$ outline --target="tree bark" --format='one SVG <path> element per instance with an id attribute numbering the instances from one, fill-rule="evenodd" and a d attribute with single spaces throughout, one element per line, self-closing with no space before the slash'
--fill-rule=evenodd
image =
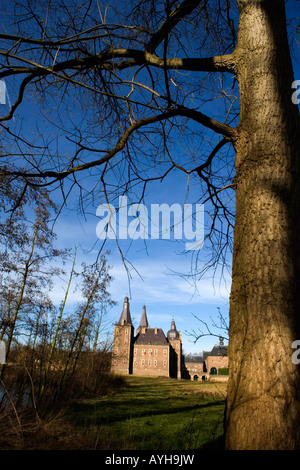
<path id="1" fill-rule="evenodd" d="M 284 0 L 242 0 L 238 2 L 240 12 L 238 44 L 236 50 L 236 72 L 240 90 L 240 119 L 236 144 L 236 218 L 235 222 L 232 285 L 230 302 L 229 365 L 230 371 L 226 420 L 226 449 L 254 449 L 300 449 L 300 383 L 299 378 L 300 366 L 292 363 L 292 342 L 300 338 L 299 317 L 299 265 L 300 153 L 300 125 L 298 108 L 291 101 L 293 73 L 287 37 Z"/>

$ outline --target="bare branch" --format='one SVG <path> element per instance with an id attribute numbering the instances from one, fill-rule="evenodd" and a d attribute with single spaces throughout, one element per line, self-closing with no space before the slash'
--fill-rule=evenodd
<path id="1" fill-rule="evenodd" d="M 55 171 L 46 171 L 38 173 L 29 173 L 22 171 L 14 171 L 10 172 L 5 169 L 0 174 L 19 176 L 34 178 L 36 177 L 41 178 L 55 178 L 55 180 L 62 180 L 71 174 L 98 166 L 100 166 L 111 159 L 124 148 L 128 140 L 133 133 L 144 126 L 155 123 L 178 116 L 186 117 L 190 118 L 199 123 L 222 135 L 226 135 L 227 139 L 235 139 L 237 136 L 237 131 L 233 128 L 225 124 L 223 124 L 209 117 L 198 111 L 182 107 L 170 110 L 162 114 L 150 117 L 133 122 L 129 128 L 124 133 L 118 141 L 115 147 L 100 159 L 73 167 L 61 172 Z"/>
<path id="2" fill-rule="evenodd" d="M 38 75 L 42 75 L 72 69 L 77 69 L 81 70 L 101 66 L 106 70 L 113 69 L 123 69 L 135 66 L 146 65 L 164 69 L 168 69 L 204 72 L 234 72 L 235 64 L 235 58 L 234 54 L 204 58 L 177 58 L 165 59 L 145 51 L 141 51 L 137 49 L 125 48 L 120 49 L 116 48 L 97 55 L 71 59 L 58 63 L 53 66 L 44 66 L 6 51 L 0 51 L 0 55 L 28 63 L 32 67 L 22 67 L 14 66 L 0 72 L 0 78 L 4 78 L 11 75 L 27 73 L 34 73 Z M 131 58 L 131 60 L 120 62 L 114 62 L 119 59 Z"/>
<path id="3" fill-rule="evenodd" d="M 147 46 L 146 45 L 146 50 L 153 53 L 155 50 L 164 39 L 166 35 L 166 31 L 170 31 L 172 29 L 184 18 L 197 8 L 202 1 L 203 0 L 186 0 L 181 3 L 170 13 L 169 17 L 165 20 L 154 34 L 152 34 L 151 38 Z"/>
<path id="4" fill-rule="evenodd" d="M 191 171 L 196 171 L 201 178 L 202 176 L 202 171 L 208 167 L 211 163 L 213 158 L 222 147 L 226 144 L 231 141 L 228 137 L 226 137 L 222 139 L 213 150 L 207 159 L 206 162 L 201 165 L 197 167 L 193 170 Z"/>

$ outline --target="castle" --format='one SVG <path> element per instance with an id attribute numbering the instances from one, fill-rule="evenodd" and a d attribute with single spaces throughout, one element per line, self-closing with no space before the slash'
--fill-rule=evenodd
<path id="1" fill-rule="evenodd" d="M 119 320 L 114 327 L 114 336 L 111 367 L 111 371 L 117 374 L 126 375 L 130 374 L 144 376 L 161 376 L 180 379 L 182 378 L 196 380 L 200 378 L 204 379 L 211 375 L 217 375 L 219 370 L 223 368 L 228 368 L 228 364 L 227 347 L 223 345 L 222 337 L 220 339 L 220 345 L 215 345 L 211 352 L 203 352 L 203 357 L 189 356 L 184 357 L 182 353 L 182 339 L 180 331 L 177 331 L 175 321 L 172 320 L 170 329 L 166 336 L 161 328 L 150 328 L 146 312 L 146 307 L 143 306 L 140 324 L 136 331 L 135 336 L 130 312 L 129 299 L 125 296 L 122 312 Z"/>

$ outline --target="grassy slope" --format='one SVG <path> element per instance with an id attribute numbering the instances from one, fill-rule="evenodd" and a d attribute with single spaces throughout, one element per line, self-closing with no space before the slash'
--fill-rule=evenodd
<path id="1" fill-rule="evenodd" d="M 127 377 L 127 386 L 121 392 L 96 399 L 80 400 L 73 403 L 68 412 L 69 422 L 77 429 L 76 436 L 84 434 L 89 440 L 94 442 L 97 449 L 130 450 L 192 450 L 210 447 L 220 447 L 223 433 L 223 417 L 225 404 L 226 384 L 213 384 L 198 382 L 180 381 L 167 379 Z"/>

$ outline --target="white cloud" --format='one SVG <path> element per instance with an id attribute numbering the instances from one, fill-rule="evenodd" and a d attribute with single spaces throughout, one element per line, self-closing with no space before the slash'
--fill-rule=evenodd
<path id="1" fill-rule="evenodd" d="M 179 276 L 172 274 L 157 260 L 152 260 L 140 265 L 136 264 L 135 266 L 140 274 L 144 278 L 139 277 L 136 272 L 131 271 L 132 278 L 129 283 L 125 268 L 122 264 L 119 263 L 113 266 L 111 273 L 114 278 L 111 288 L 112 297 L 122 298 L 130 292 L 133 300 L 147 303 L 164 303 L 167 305 L 179 305 L 208 303 L 225 302 L 228 300 L 230 284 L 230 279 L 228 278 L 219 285 L 217 281 L 215 287 L 211 279 L 201 279 L 196 284 L 197 292 L 194 284 Z"/>

